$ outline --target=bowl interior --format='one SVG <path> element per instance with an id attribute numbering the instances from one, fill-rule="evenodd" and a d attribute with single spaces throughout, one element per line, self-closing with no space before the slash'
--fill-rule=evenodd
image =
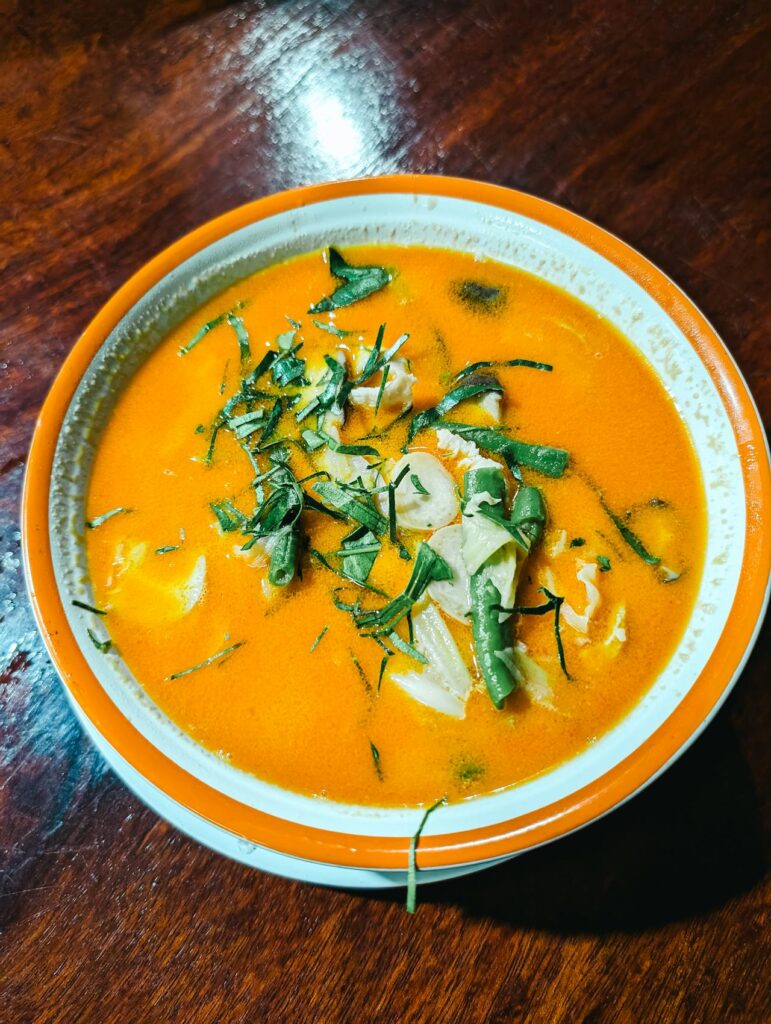
<path id="1" fill-rule="evenodd" d="M 166 276 L 135 305 L 108 336 L 80 382 L 61 429 L 53 466 L 49 519 L 55 577 L 69 623 L 94 674 L 117 707 L 148 740 L 186 771 L 244 804 L 298 824 L 350 834 L 400 836 L 414 832 L 416 810 L 358 807 L 290 793 L 253 777 L 199 746 L 171 722 L 145 694 L 117 653 L 101 654 L 94 650 L 86 634 L 88 618 L 70 605 L 73 598 L 91 602 L 83 530 L 85 497 L 94 450 L 120 390 L 166 333 L 199 305 L 226 286 L 273 262 L 326 245 L 382 242 L 436 246 L 468 252 L 527 270 L 567 290 L 613 323 L 642 353 L 669 392 L 690 432 L 704 475 L 708 523 L 705 567 L 695 607 L 683 637 L 666 667 L 641 701 L 619 724 L 574 758 L 539 777 L 500 792 L 447 807 L 428 824 L 427 832 L 446 833 L 494 825 L 556 802 L 596 780 L 628 756 L 666 721 L 700 675 L 727 620 L 738 583 L 745 543 L 745 491 L 735 435 L 720 396 L 698 354 L 676 324 L 648 293 L 614 264 L 575 239 L 524 215 L 466 199 L 385 192 L 329 199 L 275 214 L 241 229 L 199 251 Z"/>

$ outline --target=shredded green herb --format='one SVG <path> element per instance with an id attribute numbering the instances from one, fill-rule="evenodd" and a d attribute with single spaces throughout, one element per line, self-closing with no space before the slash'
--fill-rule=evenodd
<path id="1" fill-rule="evenodd" d="M 179 545 L 166 545 L 154 550 L 156 555 L 161 555 L 175 551 L 179 549 Z"/>
<path id="2" fill-rule="evenodd" d="M 244 645 L 244 640 L 229 646 L 218 652 L 201 662 L 189 668 L 174 673 L 167 677 L 167 681 L 175 680 L 181 678 L 208 666 L 217 661 L 225 657 Z"/>
<path id="3" fill-rule="evenodd" d="M 329 482 L 320 482 L 313 485 L 313 489 L 317 492 L 324 502 L 351 519 L 355 520 L 377 535 L 382 535 L 388 527 L 388 522 L 372 505 L 359 500 L 352 495 L 337 483 Z"/>
<path id="4" fill-rule="evenodd" d="M 600 502 L 604 510 L 630 548 L 647 564 L 653 566 L 658 566 L 662 559 L 651 554 L 637 535 L 623 522 L 622 518 L 613 512 L 606 503 L 602 497 L 600 497 Z"/>
<path id="5" fill-rule="evenodd" d="M 117 507 L 90 520 L 87 520 L 85 525 L 89 529 L 95 529 L 102 525 L 117 515 L 122 514 L 128 514 L 134 511 L 134 509 L 125 507 Z"/>
<path id="6" fill-rule="evenodd" d="M 328 251 L 329 255 L 329 268 L 332 275 L 343 282 L 332 294 L 323 298 L 309 308 L 308 313 L 320 313 L 351 305 L 384 288 L 391 281 L 391 275 L 385 268 L 373 266 L 354 266 L 348 263 L 337 249 L 330 247 Z"/>
<path id="7" fill-rule="evenodd" d="M 371 692 L 372 688 L 361 664 L 355 653 L 351 651 L 350 653 L 351 659 L 364 686 L 367 692 Z"/>
<path id="8" fill-rule="evenodd" d="M 571 540 L 569 546 L 570 548 L 583 547 L 586 543 L 585 539 L 581 537 L 576 537 Z"/>
<path id="9" fill-rule="evenodd" d="M 412 412 L 412 406 L 409 406 L 404 409 L 392 420 L 379 430 L 373 430 L 362 436 L 359 440 L 371 440 L 385 438 L 396 425 L 406 419 Z"/>
<path id="10" fill-rule="evenodd" d="M 248 361 L 251 355 L 249 337 L 242 318 L 229 312 L 226 317 L 228 324 L 234 329 L 239 347 L 239 352 L 242 363 Z"/>
<path id="11" fill-rule="evenodd" d="M 533 606 L 516 606 L 507 609 L 499 605 L 495 606 L 496 610 L 510 614 L 531 615 L 543 615 L 554 611 L 554 631 L 558 657 L 561 669 L 566 678 L 572 682 L 573 678 L 567 669 L 560 629 L 560 615 L 561 607 L 565 600 L 564 596 L 553 595 L 546 587 L 540 587 L 539 592 L 543 593 L 547 600 L 543 605 Z"/>
<path id="12" fill-rule="evenodd" d="M 498 367 L 526 367 L 540 371 L 553 372 L 553 365 L 526 359 L 513 359 L 511 360 L 502 360 L 480 361 L 466 366 L 453 376 L 455 380 L 460 380 L 482 369 Z"/>
<path id="13" fill-rule="evenodd" d="M 356 622 L 359 627 L 368 631 L 366 635 L 380 636 L 387 635 L 394 644 L 398 646 L 393 638 L 395 626 L 402 620 L 411 609 L 414 603 L 419 600 L 431 582 L 453 579 L 453 573 L 450 567 L 438 553 L 425 542 L 420 542 L 410 578 L 403 592 L 380 609 L 365 611 L 356 616 Z M 416 660 L 422 659 L 421 654 Z"/>
<path id="14" fill-rule="evenodd" d="M 597 557 L 597 563 L 601 572 L 607 572 L 611 570 L 611 564 L 610 560 L 607 556 L 601 555 Z"/>
<path id="15" fill-rule="evenodd" d="M 356 444 L 345 444 L 341 443 L 323 431 L 318 429 L 314 434 L 333 451 L 340 454 L 349 455 L 367 456 L 380 457 L 380 452 L 372 446 Z M 303 433 L 304 438 L 306 433 L 312 433 L 309 431 Z"/>
<path id="16" fill-rule="evenodd" d="M 402 638 L 394 631 L 388 633 L 388 640 L 399 650 L 420 664 L 428 664 L 428 660 L 413 644 L 406 641 Z"/>
<path id="17" fill-rule="evenodd" d="M 335 324 L 334 323 L 313 319 L 312 322 L 316 327 L 338 338 L 343 338 L 360 332 L 342 329 Z"/>
<path id="18" fill-rule="evenodd" d="M 112 639 L 100 640 L 90 628 L 87 628 L 87 633 L 95 648 L 102 653 L 107 653 L 112 647 Z"/>
<path id="19" fill-rule="evenodd" d="M 384 673 L 390 657 L 392 656 L 392 652 L 389 652 L 385 654 L 381 660 L 379 670 L 376 691 L 379 695 L 381 689 Z"/>
<path id="20" fill-rule="evenodd" d="M 426 810 L 415 833 L 412 837 L 409 845 L 406 903 L 406 909 L 408 913 L 414 913 L 417 905 L 417 868 L 416 857 L 419 841 L 425 826 L 430 816 L 441 806 L 447 803 L 446 794 Z"/>
<path id="21" fill-rule="evenodd" d="M 369 744 L 375 770 L 379 780 L 383 781 L 383 773 L 380 761 L 380 755 L 378 749 L 370 739 Z"/>
<path id="22" fill-rule="evenodd" d="M 310 495 L 304 492 L 303 495 L 303 504 L 304 508 L 323 514 L 337 521 L 346 521 L 346 516 L 333 508 L 329 508 Z"/>
<path id="23" fill-rule="evenodd" d="M 394 545 L 397 541 L 397 526 L 396 517 L 395 494 L 396 488 L 393 483 L 389 483 L 387 489 L 388 519 L 388 524 L 389 540 Z"/>
<path id="24" fill-rule="evenodd" d="M 313 642 L 310 648 L 310 652 L 313 652 L 319 644 L 327 632 L 330 626 L 325 625 Z"/>
<path id="25" fill-rule="evenodd" d="M 105 616 L 107 612 L 74 598 L 71 602 L 72 605 L 81 609 L 100 616 Z"/>
<path id="26" fill-rule="evenodd" d="M 362 579 L 357 579 L 352 576 L 348 576 L 343 569 L 337 570 L 322 553 L 310 545 L 308 552 L 316 561 L 329 571 L 342 579 L 352 582 L 365 589 L 382 597 L 388 596 L 385 592 Z M 341 602 L 335 600 L 334 602 L 337 607 L 349 611 L 351 610 L 343 607 Z"/>
<path id="27" fill-rule="evenodd" d="M 373 415 L 373 422 L 377 417 L 384 394 L 390 371 L 390 364 L 388 364 L 383 368 L 381 379 L 376 398 Z"/>
<path id="28" fill-rule="evenodd" d="M 305 360 L 295 354 L 302 346 L 298 345 L 279 354 L 272 364 L 271 372 L 274 383 L 283 388 L 293 383 L 304 380 L 305 366 Z M 293 334 L 295 332 L 287 332 L 287 336 Z"/>
<path id="29" fill-rule="evenodd" d="M 482 374 L 475 374 L 461 383 L 455 385 L 440 401 L 436 406 L 423 410 L 415 415 L 410 425 L 407 435 L 408 445 L 420 431 L 438 423 L 445 415 L 460 403 L 487 393 L 503 393 L 503 387 L 494 375 Z"/>
<path id="30" fill-rule="evenodd" d="M 188 343 L 180 348 L 179 354 L 184 355 L 188 354 L 209 332 L 223 323 L 233 314 L 244 307 L 245 303 L 242 301 L 236 304 L 231 310 L 224 312 L 206 323 L 197 331 Z"/>
<path id="31" fill-rule="evenodd" d="M 345 576 L 361 584 L 366 582 L 382 546 L 373 533 L 365 527 L 360 526 L 343 538 L 341 551 L 335 552 L 341 559 L 342 569 Z"/>
<path id="32" fill-rule="evenodd" d="M 420 495 L 430 496 L 430 492 L 425 488 L 417 474 L 411 474 L 410 479 L 417 493 L 422 494 Z"/>
<path id="33" fill-rule="evenodd" d="M 220 527 L 224 533 L 231 532 L 241 529 L 248 523 L 248 517 L 234 506 L 231 502 L 226 500 L 226 501 L 211 503 L 210 507 L 217 519 Z"/>
<path id="34" fill-rule="evenodd" d="M 437 427 L 443 427 L 464 438 L 473 441 L 480 449 L 503 456 L 512 472 L 520 465 L 537 471 L 547 476 L 557 478 L 563 475 L 569 460 L 569 453 L 565 450 L 547 446 L 530 444 L 507 437 L 497 429 L 489 427 L 479 427 L 457 422 L 440 420 L 433 424 Z"/>

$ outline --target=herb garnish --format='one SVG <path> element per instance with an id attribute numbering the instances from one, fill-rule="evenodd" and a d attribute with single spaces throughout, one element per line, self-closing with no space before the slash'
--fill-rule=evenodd
<path id="1" fill-rule="evenodd" d="M 204 324 L 196 333 L 187 344 L 180 348 L 179 355 L 185 355 L 189 353 L 209 332 L 223 323 L 233 314 L 244 307 L 245 303 L 241 300 L 232 309 L 221 314 Z"/>
<path id="2" fill-rule="evenodd" d="M 386 387 L 390 371 L 390 364 L 387 364 L 383 369 L 380 383 L 376 397 L 373 414 L 373 421 L 376 420 Z"/>
<path id="3" fill-rule="evenodd" d="M 597 558 L 597 563 L 601 572 L 607 572 L 611 570 L 611 566 L 610 559 L 606 556 L 600 554 Z"/>
<path id="4" fill-rule="evenodd" d="M 303 494 L 303 507 L 310 510 L 318 512 L 338 521 L 345 521 L 346 516 L 334 509 L 329 508 L 310 495 L 306 491 Z"/>
<path id="5" fill-rule="evenodd" d="M 217 661 L 225 657 L 244 645 L 245 641 L 242 641 L 229 646 L 218 652 L 201 662 L 189 668 L 174 673 L 167 677 L 167 681 L 175 680 L 181 678 L 208 666 Z"/>
<path id="6" fill-rule="evenodd" d="M 410 425 L 407 436 L 407 444 L 411 443 L 415 436 L 422 430 L 437 423 L 447 413 L 460 403 L 487 393 L 497 393 L 502 394 L 504 389 L 495 376 L 486 374 L 476 374 L 467 378 L 463 383 L 456 384 L 440 401 L 436 406 L 424 410 L 416 414 Z"/>
<path id="7" fill-rule="evenodd" d="M 87 633 L 95 648 L 102 653 L 107 653 L 112 647 L 112 639 L 100 640 L 90 628 L 87 628 Z"/>
<path id="8" fill-rule="evenodd" d="M 554 610 L 554 630 L 559 662 L 563 673 L 568 680 L 572 681 L 573 678 L 566 667 L 563 645 L 560 630 L 560 615 L 561 607 L 565 600 L 564 596 L 553 595 L 546 587 L 540 587 L 539 592 L 544 594 L 547 599 L 545 604 L 537 606 L 517 606 L 507 609 L 497 605 L 497 610 L 510 614 L 531 615 L 544 615 Z"/>
<path id="9" fill-rule="evenodd" d="M 372 505 L 359 500 L 338 484 L 333 482 L 320 482 L 313 485 L 313 489 L 317 492 L 324 502 L 378 535 L 383 535 L 388 527 L 388 522 Z"/>
<path id="10" fill-rule="evenodd" d="M 430 496 L 430 492 L 425 488 L 417 474 L 410 474 L 410 479 L 414 487 L 416 492 L 421 495 Z"/>
<path id="11" fill-rule="evenodd" d="M 565 600 L 564 596 L 557 596 L 553 594 L 544 587 L 539 589 L 547 598 L 552 605 L 554 610 L 554 630 L 559 662 L 562 672 L 570 682 L 573 678 L 566 666 L 565 658 L 560 629 L 560 615 L 561 607 Z"/>
<path id="12" fill-rule="evenodd" d="M 84 610 L 100 616 L 104 616 L 108 613 L 106 610 L 102 610 L 74 598 L 70 603 L 74 606 Z"/>
<path id="13" fill-rule="evenodd" d="M 327 445 L 333 452 L 346 455 L 359 456 L 367 456 L 380 457 L 380 452 L 372 446 L 357 444 L 345 444 L 341 443 L 328 434 L 321 430 L 314 431 L 303 431 L 303 437 L 305 440 L 307 434 L 314 434 L 314 447 L 318 447 L 315 438 L 320 439 L 322 443 Z"/>
<path id="14" fill-rule="evenodd" d="M 530 444 L 507 437 L 497 429 L 489 427 L 478 427 L 458 422 L 439 420 L 434 426 L 445 428 L 477 444 L 480 449 L 503 456 L 512 472 L 520 465 L 537 471 L 547 476 L 557 478 L 562 476 L 569 462 L 569 453 L 565 450 L 547 446 Z"/>
<path id="15" fill-rule="evenodd" d="M 639 557 L 649 565 L 656 566 L 660 564 L 661 558 L 651 554 L 637 535 L 630 529 L 626 526 L 621 517 L 614 513 L 609 507 L 600 495 L 600 502 L 602 507 L 621 535 L 626 542 Z"/>
<path id="16" fill-rule="evenodd" d="M 179 549 L 179 545 L 166 545 L 154 550 L 156 555 L 161 555 L 175 551 Z"/>
<path id="17" fill-rule="evenodd" d="M 374 266 L 354 266 L 348 263 L 336 248 L 329 247 L 329 268 L 332 275 L 345 283 L 338 286 L 332 294 L 323 298 L 318 302 L 310 306 L 308 313 L 325 312 L 350 305 L 380 290 L 390 282 L 392 276 L 385 268 Z"/>
<path id="18" fill-rule="evenodd" d="M 380 664 L 376 690 L 378 695 L 380 692 L 384 673 L 390 657 L 394 655 L 389 650 L 383 657 Z"/>
<path id="19" fill-rule="evenodd" d="M 292 330 L 278 336 L 276 342 L 278 349 L 278 353 L 271 366 L 272 379 L 279 387 L 285 387 L 294 382 L 304 380 L 305 366 L 305 360 L 300 358 L 296 354 L 302 347 L 302 343 L 297 345 L 293 344 L 296 332 Z"/>
<path id="20" fill-rule="evenodd" d="M 583 547 L 586 543 L 585 539 L 581 537 L 575 537 L 570 541 L 569 548 Z"/>
<path id="21" fill-rule="evenodd" d="M 392 544 L 397 544 L 397 533 L 396 510 L 395 499 L 396 485 L 392 482 L 387 485 L 388 528 L 389 539 Z"/>
<path id="22" fill-rule="evenodd" d="M 134 509 L 125 507 L 117 507 L 90 520 L 87 520 L 85 525 L 89 529 L 95 529 L 97 528 L 115 516 L 121 514 L 133 513 Z"/>
<path id="23" fill-rule="evenodd" d="M 313 642 L 310 648 L 311 653 L 315 650 L 327 632 L 330 626 L 325 625 L 320 632 Z"/>
<path id="24" fill-rule="evenodd" d="M 553 365 L 526 359 L 517 358 L 519 359 L 505 360 L 480 361 L 466 366 L 453 376 L 455 380 L 460 380 L 482 369 L 497 367 L 526 367 L 542 371 L 549 372 L 553 371 Z"/>
<path id="25" fill-rule="evenodd" d="M 366 582 L 381 548 L 380 543 L 373 532 L 361 525 L 343 538 L 341 551 L 334 553 L 341 557 L 342 571 L 347 577 L 361 584 Z"/>
<path id="26" fill-rule="evenodd" d="M 447 803 L 446 794 L 426 810 L 415 833 L 410 840 L 408 859 L 407 888 L 406 899 L 406 909 L 408 913 L 414 913 L 416 909 L 417 897 L 417 875 L 416 852 L 421 835 L 430 815 L 441 806 Z"/>
<path id="27" fill-rule="evenodd" d="M 389 639 L 397 646 L 392 634 L 395 627 L 411 609 L 414 603 L 419 600 L 431 582 L 453 579 L 453 573 L 450 567 L 438 553 L 425 542 L 420 542 L 410 578 L 403 592 L 380 609 L 364 611 L 354 616 L 358 628 L 368 630 L 364 635 L 373 636 L 389 635 Z"/>
<path id="28" fill-rule="evenodd" d="M 369 743 L 370 749 L 376 773 L 381 782 L 383 779 L 383 774 L 380 762 L 380 755 L 378 749 L 370 739 Z"/>
<path id="29" fill-rule="evenodd" d="M 428 664 L 428 659 L 411 643 L 404 640 L 394 631 L 388 633 L 388 640 L 399 650 L 416 661 L 421 664 Z"/>
<path id="30" fill-rule="evenodd" d="M 392 420 L 379 430 L 373 430 L 362 436 L 359 440 L 367 440 L 384 438 L 389 434 L 393 427 L 408 417 L 412 412 L 412 406 L 407 406 Z"/>
<path id="31" fill-rule="evenodd" d="M 351 659 L 364 686 L 367 692 L 371 692 L 372 688 L 361 664 L 358 658 L 354 652 L 350 650 Z"/>
<path id="32" fill-rule="evenodd" d="M 251 355 L 249 337 L 242 318 L 230 312 L 226 315 L 227 322 L 234 329 L 239 347 L 240 358 L 242 363 L 248 361 Z"/>
<path id="33" fill-rule="evenodd" d="M 234 506 L 231 502 L 226 500 L 226 501 L 211 503 L 210 507 L 217 519 L 220 527 L 224 533 L 236 531 L 246 525 L 248 521 L 248 517 Z"/>
<path id="34" fill-rule="evenodd" d="M 334 323 L 313 319 L 312 322 L 314 326 L 338 338 L 343 338 L 360 332 L 342 329 L 335 324 Z"/>
<path id="35" fill-rule="evenodd" d="M 316 561 L 329 571 L 341 578 L 356 584 L 364 589 L 383 597 L 389 596 L 383 590 L 370 584 L 364 580 L 348 576 L 342 568 L 337 570 L 322 553 L 310 545 L 308 552 Z M 349 611 L 353 610 L 337 599 L 333 599 L 333 603 L 342 610 Z"/>

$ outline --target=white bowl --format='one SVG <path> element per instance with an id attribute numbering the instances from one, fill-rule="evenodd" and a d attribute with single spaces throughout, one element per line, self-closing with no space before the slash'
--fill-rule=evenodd
<path id="1" fill-rule="evenodd" d="M 77 343 L 46 403 L 33 441 L 24 496 L 24 540 L 28 583 L 41 631 L 75 705 L 115 766 L 149 805 L 195 834 L 191 821 L 204 822 L 196 837 L 236 858 L 239 840 L 271 851 L 263 866 L 289 875 L 286 857 L 370 873 L 368 885 L 392 871 L 401 882 L 408 840 L 421 816 L 419 810 L 353 806 L 291 793 L 254 777 L 204 749 L 166 717 L 139 686 L 118 653 L 99 654 L 86 637 L 89 616 L 71 605 L 73 597 L 92 604 L 83 533 L 84 501 L 94 449 L 117 396 L 143 359 L 183 317 L 224 287 L 268 264 L 323 246 L 379 242 L 429 245 L 460 250 L 527 270 L 567 290 L 611 321 L 641 352 L 665 386 L 690 431 L 705 479 L 708 526 L 705 568 L 695 606 L 680 644 L 645 696 L 621 722 L 575 757 L 534 779 L 504 791 L 444 807 L 429 820 L 421 845 L 421 864 L 434 869 L 479 865 L 564 835 L 617 806 L 667 767 L 711 719 L 734 683 L 754 641 L 768 594 L 770 544 L 760 519 L 769 510 L 769 457 L 758 415 L 745 384 L 725 348 L 701 315 L 667 278 L 620 241 L 566 211 L 510 190 L 452 179 L 411 177 L 374 179 L 302 189 L 261 200 L 203 226 L 151 261 L 107 304 Z M 299 876 L 322 880 L 316 867 Z"/>

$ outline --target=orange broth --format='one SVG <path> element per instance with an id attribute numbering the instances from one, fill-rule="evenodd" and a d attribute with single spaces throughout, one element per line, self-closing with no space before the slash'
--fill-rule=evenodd
<path id="1" fill-rule="evenodd" d="M 340 340 L 314 327 L 306 309 L 336 286 L 321 253 L 311 253 L 265 269 L 210 300 L 169 335 L 139 370 L 119 400 L 98 446 L 86 501 L 90 519 L 120 505 L 132 510 L 85 532 L 95 601 L 109 613 L 102 621 L 130 669 L 157 705 L 192 738 L 241 768 L 279 786 L 348 803 L 413 806 L 446 794 L 453 800 L 510 786 L 563 762 L 607 731 L 639 701 L 663 668 L 683 633 L 698 587 L 705 543 L 704 489 L 690 438 L 674 404 L 647 363 L 607 320 L 563 291 L 523 272 L 448 250 L 381 246 L 347 248 L 346 259 L 397 270 L 388 287 L 334 314 L 335 325 L 356 332 Z M 403 351 L 416 377 L 414 409 L 433 406 L 450 387 L 451 375 L 470 362 L 520 357 L 554 364 L 551 374 L 520 367 L 495 370 L 504 386 L 503 420 L 518 438 L 568 449 L 571 463 L 563 478 L 551 479 L 525 469 L 525 481 L 541 487 L 549 511 L 546 532 L 524 568 L 518 604 L 542 604 L 537 588 L 549 579 L 580 612 L 587 596 L 575 573 L 580 563 L 608 557 L 611 568 L 597 577 L 602 601 L 591 621 L 587 642 L 563 621 L 561 633 L 572 682 L 558 668 L 551 616 L 514 619 L 517 635 L 551 679 L 554 706 L 543 707 L 517 692 L 497 711 L 476 675 L 463 721 L 420 705 L 389 680 L 390 664 L 377 691 L 382 650 L 361 636 L 349 615 L 333 606 L 331 589 L 344 583 L 304 553 L 301 577 L 283 589 L 266 586 L 267 568 L 238 553 L 243 536 L 219 530 L 209 504 L 229 498 L 247 513 L 253 506 L 253 467 L 231 434 L 221 430 L 210 466 L 204 463 L 213 419 L 238 386 L 241 369 L 234 332 L 226 323 L 214 329 L 184 358 L 178 352 L 203 324 L 240 301 L 255 363 L 287 326 L 286 315 L 302 321 L 300 356 L 316 362 L 339 346 L 372 346 L 379 323 L 387 323 L 386 346 L 404 331 L 411 335 Z M 607 502 L 679 578 L 668 584 L 626 544 L 597 499 L 599 485 Z M 411 567 L 385 542 L 369 580 L 392 595 L 402 591 Z M 503 307 L 484 313 L 458 300 L 453 285 L 466 279 L 506 289 Z M 350 526 L 304 511 L 303 526 L 320 552 L 335 551 Z M 206 568 L 202 595 L 189 611 L 181 613 L 179 589 L 203 554 Z M 351 412 L 342 439 L 350 442 L 372 429 L 372 409 Z M 383 456 L 398 458 L 406 435 L 402 424 L 374 442 Z M 447 619 L 462 655 L 474 667 L 470 628 Z M 604 644 L 621 603 L 626 609 L 626 642 Z M 175 680 L 168 677 L 238 642 L 232 654 Z M 314 472 L 314 458 L 292 447 L 292 466 L 298 477 Z M 449 418 L 486 422 L 470 401 Z M 416 437 L 415 447 L 435 451 L 432 430 Z M 286 413 L 277 435 L 290 434 L 295 417 Z M 381 408 L 376 422 L 384 426 L 394 414 Z M 397 653 L 392 664 L 404 668 L 408 656 Z M 404 540 L 414 552 L 419 534 Z M 380 753 L 377 772 L 370 744 Z"/>

